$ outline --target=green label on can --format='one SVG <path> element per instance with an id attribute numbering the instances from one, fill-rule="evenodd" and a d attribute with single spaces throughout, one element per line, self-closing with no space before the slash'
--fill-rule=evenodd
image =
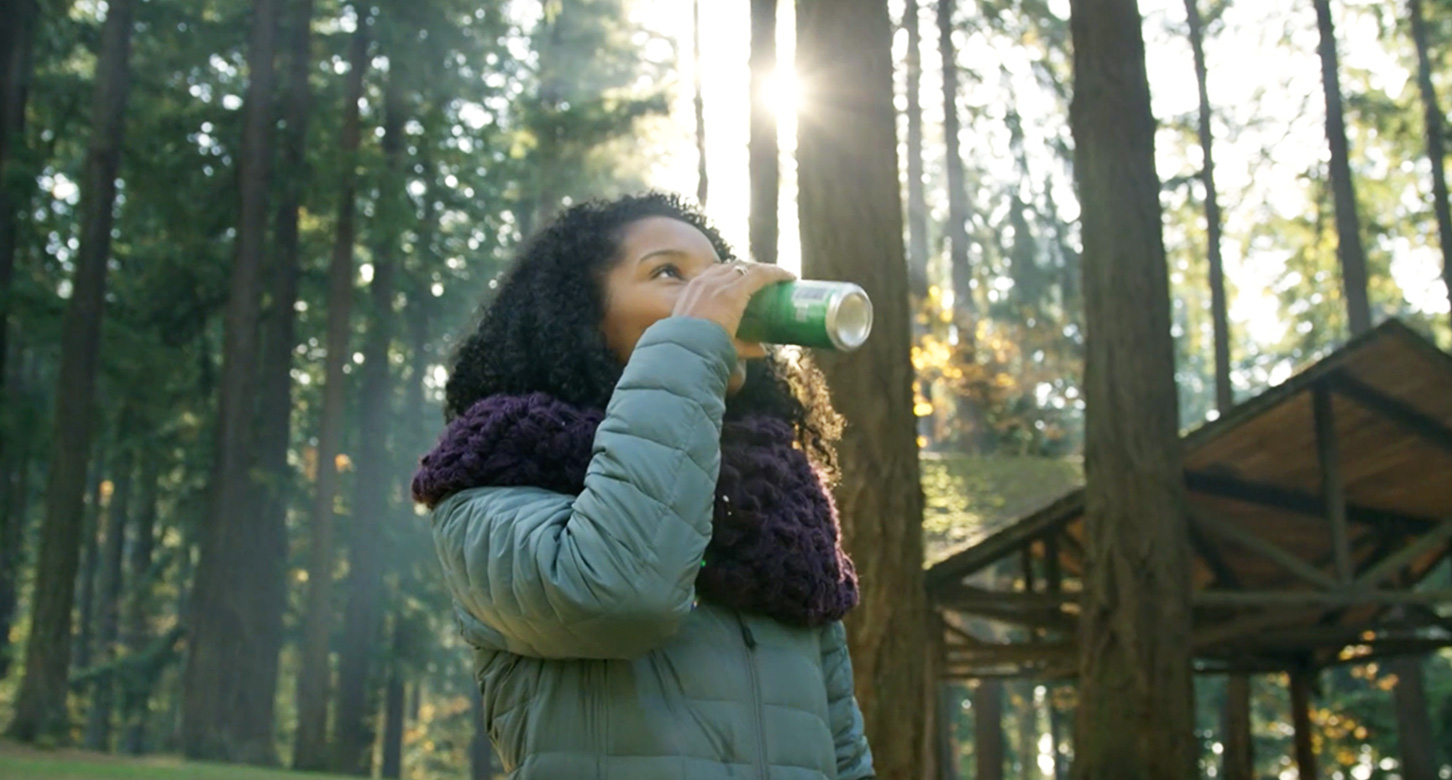
<path id="1" fill-rule="evenodd" d="M 870 332 L 872 317 L 871 303 L 860 287 L 852 283 L 804 280 L 771 285 L 758 292 L 748 304 L 738 334 L 745 341 L 792 345 L 844 351 L 849 351 L 861 346 Z"/>

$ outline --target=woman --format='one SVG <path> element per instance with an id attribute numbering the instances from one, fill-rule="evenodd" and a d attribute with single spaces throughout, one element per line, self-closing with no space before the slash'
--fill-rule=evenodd
<path id="1" fill-rule="evenodd" d="M 446 389 L 447 429 L 413 480 L 414 498 L 431 508 L 436 546 L 452 593 L 462 634 L 473 646 L 489 734 L 511 777 L 523 780 L 774 778 L 778 780 L 856 780 L 873 776 L 840 618 L 857 603 L 856 575 L 840 547 L 837 519 L 822 476 L 831 472 L 838 421 L 821 391 L 820 375 L 733 338 L 751 294 L 792 275 L 773 266 L 731 262 L 731 250 L 699 213 L 671 196 L 652 194 L 572 207 L 528 243 L 475 330 L 460 346 Z"/>

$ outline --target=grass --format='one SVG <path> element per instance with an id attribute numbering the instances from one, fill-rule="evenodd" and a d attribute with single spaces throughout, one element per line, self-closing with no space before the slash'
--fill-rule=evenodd
<path id="1" fill-rule="evenodd" d="M 173 757 L 126 758 L 74 750 L 38 750 L 0 741 L 0 780 L 343 780 L 342 776 L 298 773 L 219 764 L 189 762 Z"/>

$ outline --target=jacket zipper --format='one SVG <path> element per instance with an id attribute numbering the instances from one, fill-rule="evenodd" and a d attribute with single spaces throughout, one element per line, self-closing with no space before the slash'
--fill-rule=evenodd
<path id="1" fill-rule="evenodd" d="M 768 780 L 768 766 L 765 742 L 766 738 L 764 715 L 763 695 L 760 684 L 759 676 L 755 660 L 756 639 L 742 616 L 738 613 L 736 617 L 741 631 L 745 649 L 745 657 L 750 679 L 757 744 L 757 767 L 760 778 Z"/>

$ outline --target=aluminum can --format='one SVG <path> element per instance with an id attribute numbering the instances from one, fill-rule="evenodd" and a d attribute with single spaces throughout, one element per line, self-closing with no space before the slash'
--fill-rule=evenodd
<path id="1" fill-rule="evenodd" d="M 873 321 L 873 309 L 870 299 L 859 285 L 844 282 L 800 280 L 769 285 L 753 296 L 744 313 L 737 335 L 742 341 L 775 344 L 785 344 L 847 352 L 860 348 L 870 334 Z"/>

